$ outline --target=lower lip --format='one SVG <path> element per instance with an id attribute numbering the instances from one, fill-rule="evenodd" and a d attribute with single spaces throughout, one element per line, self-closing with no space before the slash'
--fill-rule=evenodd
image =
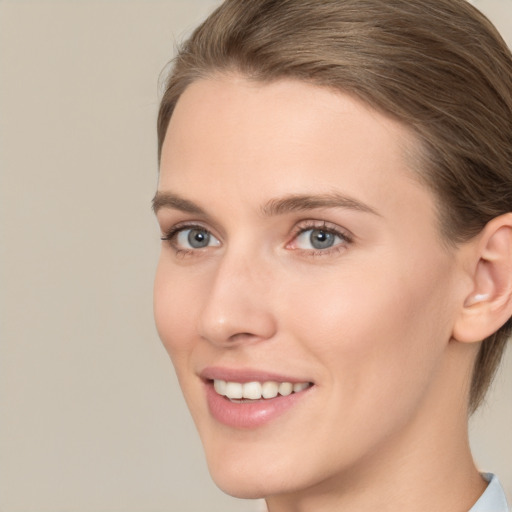
<path id="1" fill-rule="evenodd" d="M 298 403 L 301 399 L 307 395 L 311 387 L 297 393 L 293 393 L 287 396 L 283 396 L 279 395 L 272 399 L 263 399 L 256 401 L 246 402 L 242 403 L 232 402 L 227 398 L 218 394 L 214 389 L 212 380 L 206 383 L 206 393 L 207 401 L 210 412 L 215 419 L 221 423 L 230 427 L 241 429 L 250 429 L 259 427 L 270 422 Z"/>

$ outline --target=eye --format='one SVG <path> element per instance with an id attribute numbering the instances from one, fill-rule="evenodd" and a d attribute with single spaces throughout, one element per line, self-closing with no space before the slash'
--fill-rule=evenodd
<path id="1" fill-rule="evenodd" d="M 312 248 L 318 250 L 327 249 L 332 247 L 341 241 L 340 237 L 335 234 L 324 229 L 318 229 L 309 229 L 304 231 L 297 236 L 296 243 L 298 249 L 310 249 Z"/>
<path id="2" fill-rule="evenodd" d="M 177 245 L 184 247 L 196 249 L 207 247 L 210 245 L 218 245 L 218 241 L 206 230 L 201 228 L 190 228 L 181 230 L 177 233 L 176 240 Z"/>
<path id="3" fill-rule="evenodd" d="M 308 225 L 298 228 L 297 234 L 288 246 L 289 249 L 293 249 L 313 254 L 328 254 L 334 251 L 345 249 L 352 241 L 351 236 L 337 228 L 328 226 L 324 223 L 320 225 Z"/>
<path id="4" fill-rule="evenodd" d="M 169 241 L 176 251 L 185 251 L 196 250 L 220 245 L 220 241 L 206 229 L 200 226 L 181 226 L 174 229 L 166 236 L 161 239 L 167 241 Z"/>

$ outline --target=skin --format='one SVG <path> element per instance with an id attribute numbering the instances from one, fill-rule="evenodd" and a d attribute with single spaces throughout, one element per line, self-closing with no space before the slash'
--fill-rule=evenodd
<path id="1" fill-rule="evenodd" d="M 179 381 L 203 443 L 212 477 L 220 488 L 237 497 L 266 497 L 270 512 L 351 510 L 468 511 L 486 487 L 472 461 L 467 438 L 467 398 L 472 364 L 479 344 L 455 342 L 452 332 L 473 285 L 469 275 L 471 245 L 450 249 L 440 238 L 433 195 L 415 177 L 412 167 L 415 139 L 406 128 L 347 95 L 292 80 L 262 85 L 237 76 L 220 76 L 192 83 L 182 95 L 173 114 L 163 146 L 158 194 L 173 193 L 200 207 L 201 213 L 164 205 L 156 211 L 163 237 L 181 222 L 199 226 L 212 234 L 211 245 L 201 249 L 190 248 L 185 235 L 163 241 L 154 290 L 155 317 L 158 331 L 176 369 Z M 200 372 L 207 366 L 259 369 L 292 376 L 315 384 L 296 405 L 274 420 L 255 429 L 235 429 L 219 423 L 209 413 Z M 336 193 L 355 200 L 360 205 L 328 206 L 262 213 L 269 200 L 297 195 L 315 196 Z M 340 232 L 332 248 L 317 250 L 308 239 L 313 227 Z"/>

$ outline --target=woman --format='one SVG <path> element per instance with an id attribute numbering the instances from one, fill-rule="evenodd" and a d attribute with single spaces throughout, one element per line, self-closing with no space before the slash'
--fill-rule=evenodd
<path id="1" fill-rule="evenodd" d="M 512 56 L 493 26 L 465 0 L 228 0 L 199 27 L 181 49 L 166 85 L 158 120 L 160 176 L 154 207 L 162 232 L 162 249 L 155 282 L 155 315 L 158 332 L 171 357 L 183 391 L 202 440 L 213 479 L 226 493 L 245 498 L 265 498 L 270 511 L 507 511 L 507 504 L 496 476 L 479 474 L 468 449 L 467 416 L 478 407 L 496 370 L 509 335 L 512 300 Z"/>

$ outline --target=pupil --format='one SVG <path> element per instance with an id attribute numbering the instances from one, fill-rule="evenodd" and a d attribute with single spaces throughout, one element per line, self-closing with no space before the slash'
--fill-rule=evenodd
<path id="1" fill-rule="evenodd" d="M 188 241 L 191 247 L 196 248 L 202 248 L 208 246 L 210 236 L 206 231 L 202 230 L 194 229 L 190 229 L 188 236 Z"/>
<path id="2" fill-rule="evenodd" d="M 334 242 L 334 238 L 333 234 L 322 230 L 312 230 L 310 238 L 311 245 L 316 249 L 324 249 L 332 246 L 333 242 Z"/>

